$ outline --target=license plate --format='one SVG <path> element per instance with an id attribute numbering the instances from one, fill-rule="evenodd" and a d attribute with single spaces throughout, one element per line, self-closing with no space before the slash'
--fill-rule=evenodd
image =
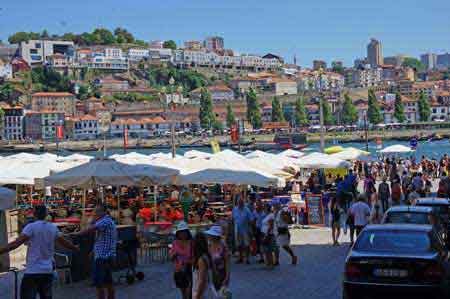
<path id="1" fill-rule="evenodd" d="M 408 272 L 407 270 L 393 269 L 375 269 L 374 272 L 374 276 L 381 277 L 392 277 L 403 278 L 408 276 Z"/>

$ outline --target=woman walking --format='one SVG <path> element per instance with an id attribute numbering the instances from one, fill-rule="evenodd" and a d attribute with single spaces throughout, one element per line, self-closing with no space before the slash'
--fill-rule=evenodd
<path id="1" fill-rule="evenodd" d="M 208 251 L 208 242 L 206 236 L 202 233 L 198 233 L 195 237 L 193 244 L 193 278 L 192 299 L 214 299 L 214 295 L 211 276 L 212 271 L 211 268 L 211 258 Z"/>
<path id="2" fill-rule="evenodd" d="M 340 226 L 341 216 L 341 211 L 338 204 L 337 203 L 337 199 L 333 198 L 330 205 L 331 218 L 332 232 L 332 236 L 333 246 L 338 246 L 339 244 L 338 240 L 339 240 L 341 228 Z"/>
<path id="3" fill-rule="evenodd" d="M 209 242 L 208 251 L 211 258 L 212 282 L 215 291 L 218 292 L 223 293 L 227 292 L 228 287 L 230 279 L 230 258 L 228 250 L 225 244 L 222 239 L 222 227 L 215 225 L 205 232 L 207 236 Z"/>
<path id="4" fill-rule="evenodd" d="M 177 288 L 180 289 L 183 299 L 190 299 L 192 291 L 192 265 L 193 261 L 192 238 L 191 234 L 186 223 L 181 221 L 178 226 L 175 234 L 176 238 L 173 242 L 169 255 L 175 265 L 174 279 Z"/>

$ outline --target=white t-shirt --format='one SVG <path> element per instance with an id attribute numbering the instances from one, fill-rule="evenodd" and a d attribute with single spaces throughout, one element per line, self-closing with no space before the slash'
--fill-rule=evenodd
<path id="1" fill-rule="evenodd" d="M 53 273 L 53 266 L 55 247 L 55 241 L 61 234 L 55 224 L 39 220 L 27 225 L 21 233 L 31 238 L 27 243 L 28 247 L 26 261 L 26 267 L 25 274 L 48 274 Z"/>
<path id="2" fill-rule="evenodd" d="M 270 220 L 274 221 L 275 219 L 275 217 L 273 213 L 269 213 L 262 221 L 261 232 L 265 234 L 267 234 L 269 229 L 269 222 Z"/>
<path id="3" fill-rule="evenodd" d="M 353 204 L 350 209 L 351 213 L 354 217 L 354 222 L 355 226 L 363 226 L 367 225 L 368 221 L 368 218 L 370 214 L 370 207 L 365 203 L 360 201 Z"/>

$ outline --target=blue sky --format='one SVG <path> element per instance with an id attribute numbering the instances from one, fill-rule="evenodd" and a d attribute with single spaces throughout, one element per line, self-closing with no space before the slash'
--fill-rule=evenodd
<path id="1" fill-rule="evenodd" d="M 268 51 L 282 55 L 290 62 L 295 54 L 298 64 L 310 66 L 313 59 L 342 60 L 348 65 L 357 57 L 365 57 L 365 48 L 371 36 L 382 40 L 384 55 L 405 54 L 417 56 L 421 53 L 429 51 L 439 52 L 450 51 L 450 0 L 444 0 L 378 0 L 374 1 L 364 0 L 280 0 L 276 1 L 258 0 L 120 0 L 6 0 L 0 3 L 0 39 L 6 40 L 11 33 L 18 31 L 40 31 L 46 28 L 51 33 L 77 32 L 89 31 L 100 26 L 112 29 L 118 26 L 123 26 L 140 39 L 148 40 L 165 39 L 174 39 L 178 44 L 185 40 L 201 39 L 209 35 L 222 35 L 225 39 L 225 45 L 242 53 L 264 54 Z"/>

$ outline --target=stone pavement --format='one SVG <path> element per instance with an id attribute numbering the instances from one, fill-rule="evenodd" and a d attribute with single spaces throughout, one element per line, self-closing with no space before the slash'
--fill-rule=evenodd
<path id="1" fill-rule="evenodd" d="M 273 270 L 267 270 L 261 265 L 255 263 L 251 265 L 232 265 L 231 280 L 231 289 L 234 298 L 283 299 L 305 298 L 314 299 L 324 298 L 331 299 L 341 298 L 341 278 L 345 259 L 349 244 L 334 247 L 330 245 L 331 234 L 329 230 L 324 228 L 318 229 L 296 229 L 292 231 L 292 242 L 296 253 L 299 257 L 299 265 L 295 266 L 290 265 L 287 255 L 282 251 L 281 258 L 281 266 Z M 135 299 L 140 298 L 176 299 L 181 298 L 173 283 L 171 264 L 153 264 L 142 268 L 146 275 L 145 280 L 129 286 L 124 283 L 117 286 L 117 298 Z M 95 299 L 95 290 L 88 286 L 87 282 L 55 287 L 55 299 Z M 13 298 L 13 286 L 12 275 L 0 275 L 0 299 L 7 299 Z"/>

